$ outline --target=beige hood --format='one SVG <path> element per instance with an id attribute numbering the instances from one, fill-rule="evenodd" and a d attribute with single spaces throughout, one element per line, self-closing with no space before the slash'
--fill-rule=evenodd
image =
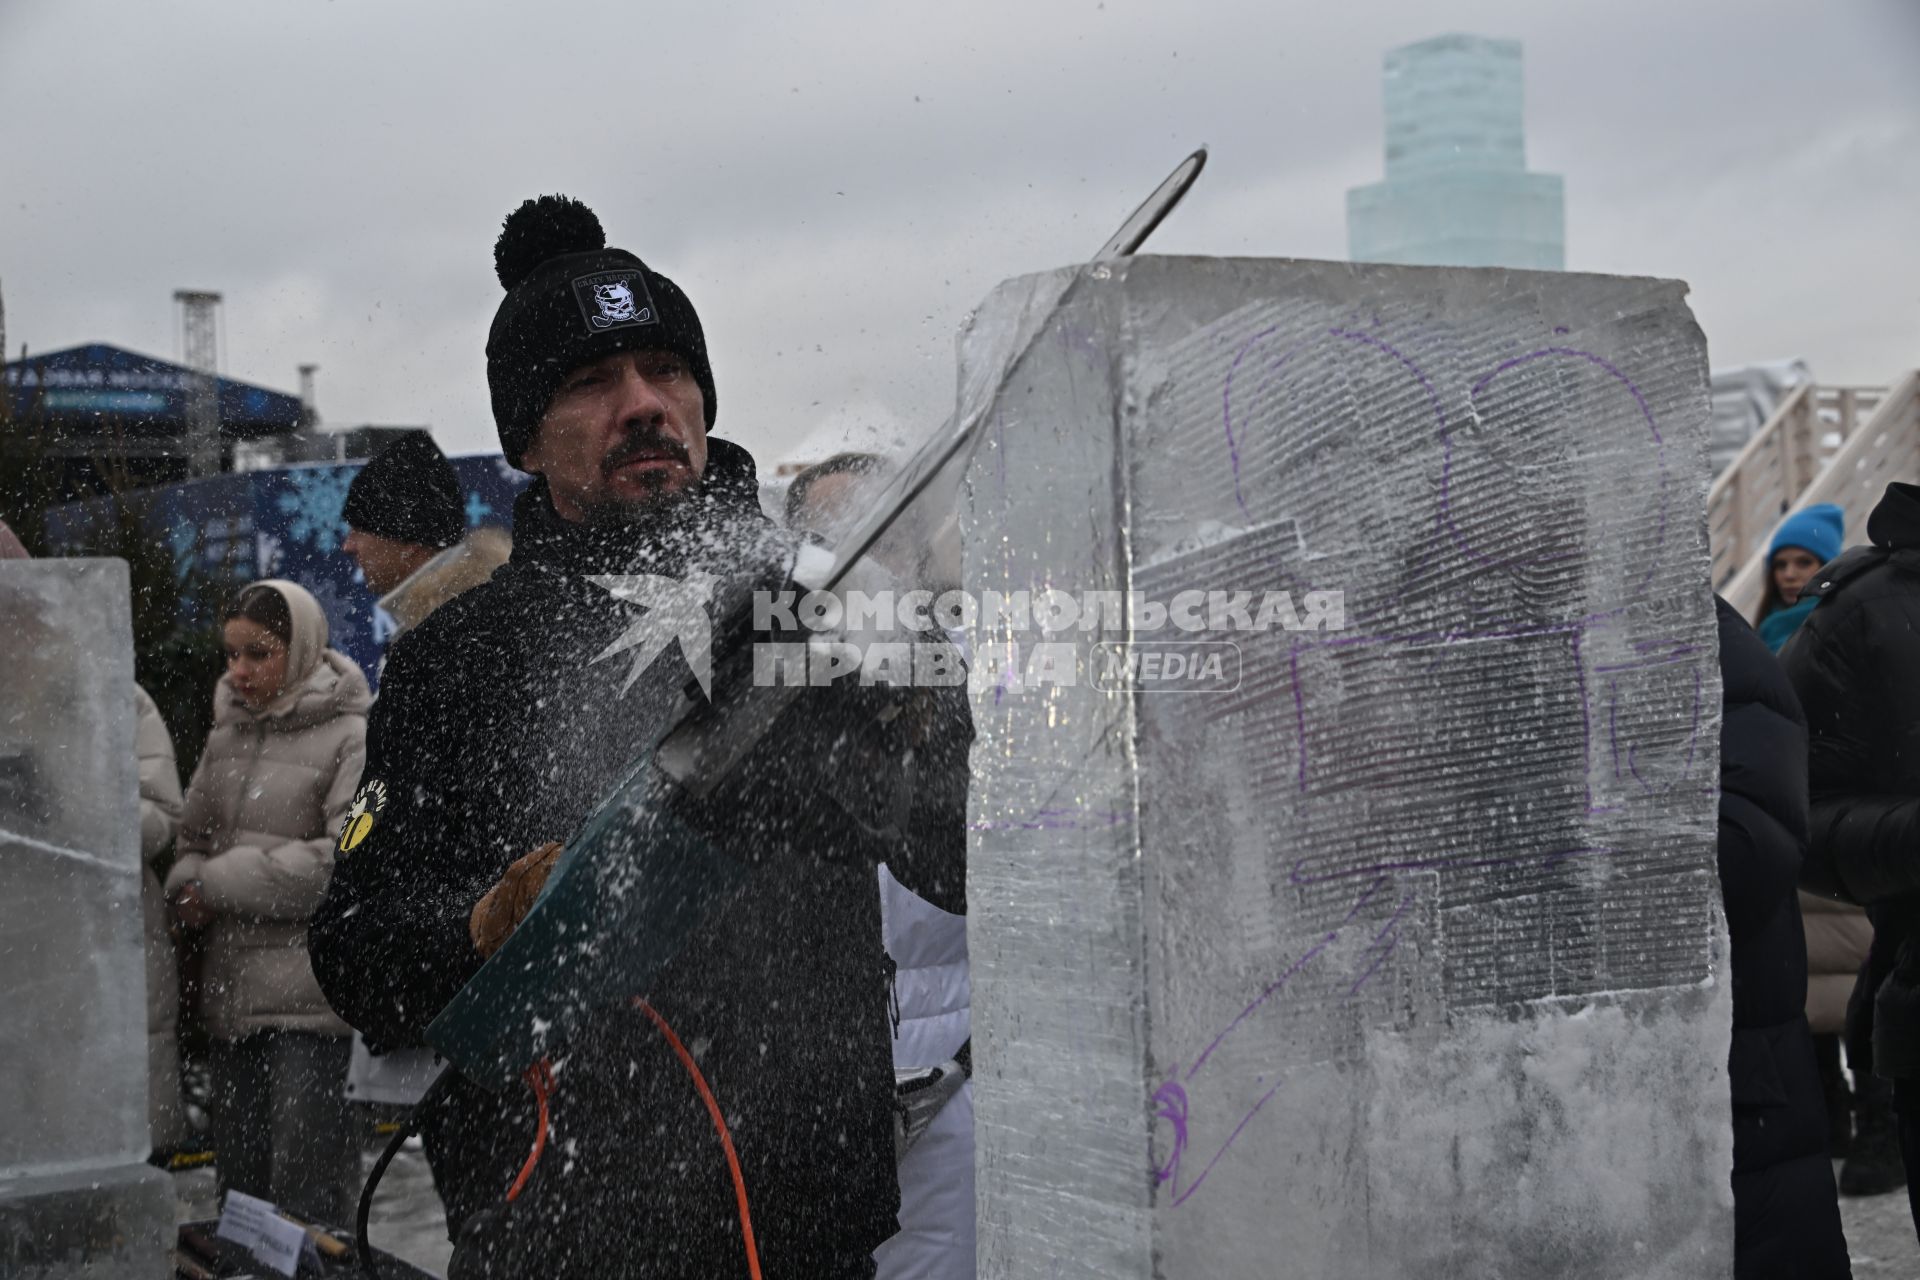
<path id="1" fill-rule="evenodd" d="M 248 706 L 225 674 L 220 677 L 216 697 L 215 724 L 227 724 L 256 718 L 278 722 L 277 729 L 296 729 L 342 714 L 364 714 L 370 704 L 370 693 L 363 673 L 351 659 L 327 647 L 331 634 L 325 614 L 316 598 L 302 586 L 287 580 L 267 579 L 256 584 L 276 590 L 287 603 L 292 624 L 285 681 L 279 694 L 257 713 Z"/>
<path id="2" fill-rule="evenodd" d="M 330 631 L 324 612 L 316 598 L 304 588 L 289 580 L 267 579 L 255 584 L 273 589 L 286 601 L 291 617 L 292 625 L 285 690 L 291 690 L 310 673 L 329 643 Z"/>

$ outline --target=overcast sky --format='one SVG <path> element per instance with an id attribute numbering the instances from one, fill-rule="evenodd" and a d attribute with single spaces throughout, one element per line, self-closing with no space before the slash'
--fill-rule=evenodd
<path id="1" fill-rule="evenodd" d="M 1455 30 L 1524 41 L 1529 167 L 1565 176 L 1569 269 L 1686 278 L 1716 366 L 1803 355 L 1825 381 L 1883 384 L 1920 358 L 1920 5 L 1908 0 L 1460 0 L 1222 3 L 1116 0 L 812 5 L 258 0 L 0 0 L 0 274 L 11 354 L 100 340 L 167 357 L 178 355 L 173 289 L 210 288 L 225 294 L 223 371 L 291 391 L 299 362 L 319 363 L 318 404 L 328 424 L 427 424 L 450 453 L 497 449 L 484 386 L 484 336 L 500 295 L 490 251 L 502 217 L 525 197 L 559 190 L 587 201 L 618 244 L 680 282 L 698 306 L 713 350 L 722 433 L 752 446 L 769 468 L 847 430 L 940 418 L 952 407 L 954 328 L 1000 278 L 1086 258 L 1187 150 L 1210 144 L 1208 172 L 1150 245 L 1156 252 L 1345 258 L 1344 191 L 1381 177 L 1381 55 L 1388 47 Z"/>

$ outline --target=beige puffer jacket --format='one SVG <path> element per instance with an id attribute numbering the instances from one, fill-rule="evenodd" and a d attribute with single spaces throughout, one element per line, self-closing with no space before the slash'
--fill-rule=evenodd
<path id="1" fill-rule="evenodd" d="M 1862 908 L 1803 892 L 1799 893 L 1808 953 L 1808 987 L 1807 1016 L 1814 1034 L 1844 1033 L 1846 1009 L 1859 971 L 1871 944 L 1874 929 Z"/>
<path id="2" fill-rule="evenodd" d="M 324 895 L 333 867 L 334 841 L 356 789 L 364 762 L 369 685 L 355 662 L 327 647 L 325 616 L 310 593 L 290 582 L 268 580 L 288 601 L 293 622 L 286 688 L 260 712 L 250 709 L 224 675 L 216 686 L 215 724 L 187 792 L 176 861 L 165 886 L 169 897 L 186 882 L 199 880 L 204 902 L 219 916 L 209 929 L 203 978 L 203 1009 L 210 1035 L 235 1040 L 257 1031 L 280 1028 L 346 1036 L 350 1030 L 327 1005 L 312 972 L 305 945 L 306 922 Z"/>
<path id="3" fill-rule="evenodd" d="M 170 939 L 164 894 L 153 864 L 173 843 L 182 810 L 182 794 L 172 738 L 156 704 L 145 690 L 136 686 L 137 723 L 136 743 L 139 771 L 142 871 L 142 910 L 145 935 L 149 1080 L 149 1123 L 152 1146 L 162 1148 L 182 1142 L 188 1134 L 182 1102 L 177 1042 L 179 995 L 175 952 Z"/>

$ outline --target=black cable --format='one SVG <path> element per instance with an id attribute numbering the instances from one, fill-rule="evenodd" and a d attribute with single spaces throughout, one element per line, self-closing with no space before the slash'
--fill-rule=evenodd
<path id="1" fill-rule="evenodd" d="M 356 1249 L 361 1269 L 368 1280 L 379 1280 L 379 1271 L 369 1239 L 368 1228 L 371 1207 L 377 1187 L 388 1167 L 406 1140 L 418 1131 L 421 1116 L 428 1105 L 436 1100 L 455 1072 L 449 1065 L 441 1071 L 410 1111 L 407 1119 L 395 1133 L 377 1160 L 363 1188 L 357 1211 L 355 1226 Z"/>

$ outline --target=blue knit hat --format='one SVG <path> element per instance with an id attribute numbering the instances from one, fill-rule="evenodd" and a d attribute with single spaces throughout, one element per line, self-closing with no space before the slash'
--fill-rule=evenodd
<path id="1" fill-rule="evenodd" d="M 1823 565 L 1837 557 L 1843 548 L 1844 530 L 1844 510 L 1833 503 L 1819 503 L 1795 513 L 1782 522 L 1769 545 L 1768 554 L 1769 563 L 1782 548 L 1795 547 L 1811 552 Z"/>

